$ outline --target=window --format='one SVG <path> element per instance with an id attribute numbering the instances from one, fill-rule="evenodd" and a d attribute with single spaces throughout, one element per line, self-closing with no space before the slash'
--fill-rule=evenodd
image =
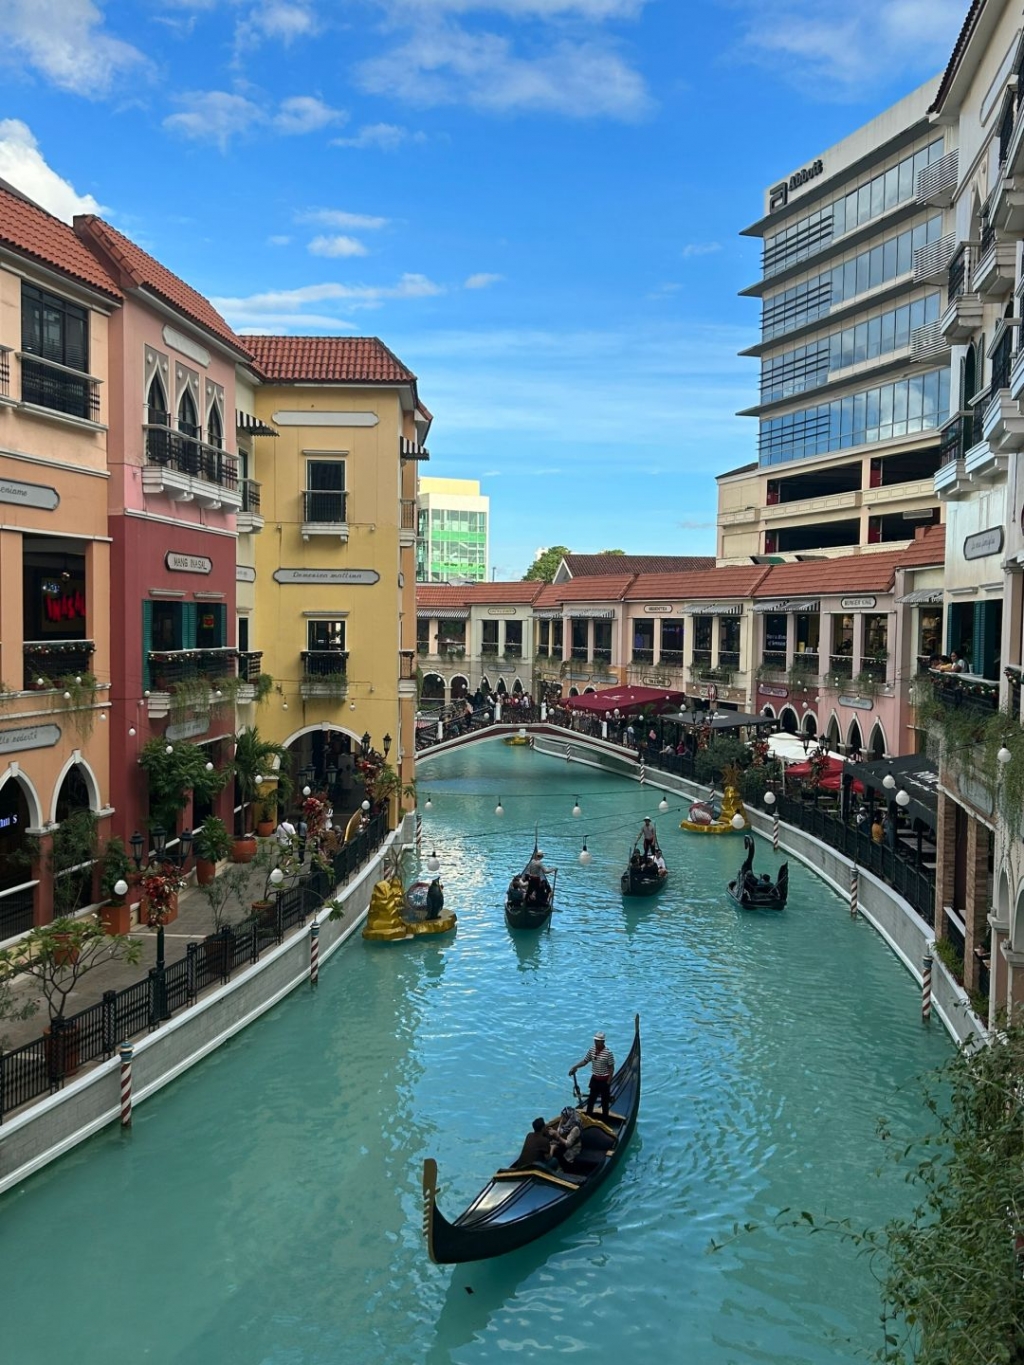
<path id="1" fill-rule="evenodd" d="M 207 436 L 208 444 L 219 449 L 223 449 L 223 427 L 218 409 L 216 405 L 210 408 L 208 423 Z"/>
<path id="2" fill-rule="evenodd" d="M 237 619 L 237 632 L 238 648 L 241 653 L 248 653 L 250 649 L 249 638 L 249 630 L 250 622 L 248 616 L 239 616 Z"/>
<path id="3" fill-rule="evenodd" d="M 87 310 L 28 284 L 22 284 L 22 351 L 84 373 L 88 373 L 88 315 Z"/>
<path id="4" fill-rule="evenodd" d="M 632 654 L 633 662 L 642 663 L 653 663 L 654 627 L 654 621 L 650 619 L 634 619 L 632 623 L 633 633 L 633 650 Z"/>
<path id="5" fill-rule="evenodd" d="M 325 651 L 337 652 L 346 650 L 346 619 L 323 619 L 310 621 L 308 625 L 308 648 L 310 652 Z"/>
<path id="6" fill-rule="evenodd" d="M 198 438 L 199 434 L 198 414 L 195 403 L 190 392 L 187 388 L 181 395 L 178 408 L 178 428 L 181 433 L 189 437 Z"/>
<path id="7" fill-rule="evenodd" d="M 308 522 L 341 524 L 346 520 L 345 460 L 308 460 L 306 470 L 305 514 L 303 519 Z"/>
<path id="8" fill-rule="evenodd" d="M 154 375 L 149 387 L 147 395 L 148 423 L 152 425 L 169 425 L 169 416 L 165 392 L 159 375 Z"/>

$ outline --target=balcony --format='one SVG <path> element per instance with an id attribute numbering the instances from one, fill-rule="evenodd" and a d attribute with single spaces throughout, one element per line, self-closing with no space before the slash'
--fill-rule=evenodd
<path id="1" fill-rule="evenodd" d="M 994 478 L 1005 472 L 1006 460 L 1001 457 L 1024 448 L 1024 421 L 1019 404 L 1010 394 L 1010 377 L 1015 356 L 1012 349 L 1014 330 L 1019 324 L 1019 319 L 1002 319 L 998 324 L 993 346 L 990 351 L 992 361 L 991 398 L 984 410 L 982 422 L 983 436 L 988 448 L 985 464 L 973 469 L 969 455 L 967 473 L 976 477 Z"/>
<path id="2" fill-rule="evenodd" d="M 946 280 L 949 265 L 956 248 L 956 240 L 954 234 L 949 234 L 936 241 L 915 251 L 913 259 L 913 276 L 915 284 L 938 284 Z"/>
<path id="3" fill-rule="evenodd" d="M 238 654 L 238 676 L 241 681 L 250 684 L 258 684 L 262 671 L 262 652 L 243 652 Z"/>
<path id="4" fill-rule="evenodd" d="M 682 669 L 684 665 L 684 650 L 662 649 L 659 658 L 659 666 L 670 669 Z"/>
<path id="5" fill-rule="evenodd" d="M 304 541 L 315 535 L 332 535 L 345 543 L 350 536 L 347 521 L 347 493 L 338 491 L 307 490 L 303 494 L 303 517 L 301 532 Z"/>
<path id="6" fill-rule="evenodd" d="M 481 645 L 481 656 L 496 658 L 499 652 L 499 647 L 497 641 L 484 641 Z M 584 658 L 586 653 L 584 649 Z"/>
<path id="7" fill-rule="evenodd" d="M 0 401 L 9 399 L 9 392 L 10 370 L 9 357 L 11 353 L 11 348 L 0 346 Z"/>
<path id="8" fill-rule="evenodd" d="M 633 664 L 641 664 L 648 665 L 653 663 L 654 654 L 653 647 L 638 647 L 633 649 L 632 660 Z"/>
<path id="9" fill-rule="evenodd" d="M 853 662 L 851 654 L 834 654 L 829 656 L 829 666 L 828 673 L 825 678 L 825 684 L 835 687 L 853 678 Z"/>
<path id="10" fill-rule="evenodd" d="M 207 509 L 223 508 L 237 510 L 242 503 L 238 483 L 238 462 L 236 457 L 197 438 L 173 430 L 166 425 L 146 424 L 143 428 L 146 462 L 142 472 L 143 491 L 150 495 L 163 495 L 176 502 L 194 502 Z"/>
<path id="11" fill-rule="evenodd" d="M 415 651 L 402 649 L 399 653 L 399 662 L 400 666 L 399 677 L 399 682 L 416 682 L 416 660 Z"/>
<path id="12" fill-rule="evenodd" d="M 418 540 L 418 508 L 416 499 L 401 499 L 400 511 L 399 543 L 401 548 L 413 548 Z"/>
<path id="13" fill-rule="evenodd" d="M 762 662 L 757 666 L 756 677 L 760 680 L 770 680 L 781 679 L 787 669 L 786 655 L 785 651 L 766 651 L 763 655 Z"/>
<path id="14" fill-rule="evenodd" d="M 243 479 L 240 484 L 241 506 L 236 515 L 236 528 L 241 533 L 259 533 L 263 528 L 265 523 L 261 511 L 261 485 L 253 479 Z"/>
<path id="15" fill-rule="evenodd" d="M 1014 287 L 1015 275 L 1016 242 L 1012 240 L 1003 240 L 997 237 L 994 228 L 986 227 L 982 234 L 982 242 L 978 262 L 973 274 L 973 286 L 978 293 L 992 301 L 1000 300 L 1009 296 Z"/>
<path id="16" fill-rule="evenodd" d="M 958 152 L 955 148 L 921 171 L 918 176 L 916 195 L 919 205 L 947 208 L 952 204 L 958 181 Z"/>
<path id="17" fill-rule="evenodd" d="M 19 353 L 21 365 L 21 404 L 31 409 L 60 414 L 95 423 L 99 421 L 99 381 L 86 374 L 35 355 Z"/>
<path id="18" fill-rule="evenodd" d="M 57 687 L 60 679 L 90 673 L 95 646 L 91 640 L 55 641 L 25 641 L 23 647 L 23 686 L 25 690 L 38 690 Z"/>
<path id="19" fill-rule="evenodd" d="M 961 708 L 987 716 L 998 710 L 1000 684 L 979 675 L 947 673 L 931 670 L 933 681 L 933 691 L 935 699 L 944 705 L 957 709 Z"/>
<path id="20" fill-rule="evenodd" d="M 923 362 L 939 359 L 949 359 L 950 345 L 943 335 L 939 320 L 915 328 L 911 335 L 911 360 Z"/>
<path id="21" fill-rule="evenodd" d="M 887 658 L 883 656 L 874 657 L 866 656 L 861 658 L 861 676 L 871 680 L 880 685 L 885 685 L 887 670 Z"/>
<path id="22" fill-rule="evenodd" d="M 794 655 L 789 670 L 788 677 L 791 685 L 801 685 L 818 676 L 819 656 L 816 651 L 802 651 Z"/>
<path id="23" fill-rule="evenodd" d="M 961 410 L 942 428 L 940 448 L 940 467 L 934 476 L 933 483 L 934 494 L 941 499 L 954 500 L 964 496 L 971 487 L 965 470 L 964 457 L 968 448 L 974 447 L 976 422 L 973 410 Z"/>
<path id="24" fill-rule="evenodd" d="M 974 288 L 973 271 L 977 249 L 974 243 L 964 242 L 950 260 L 947 278 L 948 304 L 940 319 L 940 332 L 950 343 L 962 343 L 969 340 L 973 334 L 981 329 L 983 321 L 983 301 Z"/>
<path id="25" fill-rule="evenodd" d="M 237 676 L 238 652 L 234 647 L 219 647 L 210 649 L 196 649 L 169 651 L 149 651 L 147 661 L 152 688 L 156 691 L 167 693 L 179 684 L 200 681 L 208 682 L 213 691 L 219 679 Z"/>
<path id="26" fill-rule="evenodd" d="M 303 651 L 300 656 L 303 666 L 303 675 L 299 689 L 303 700 L 322 698 L 342 699 L 347 695 L 348 687 L 347 669 L 348 655 L 346 651 L 329 650 Z"/>
<path id="27" fill-rule="evenodd" d="M 854 490 L 845 492 L 828 494 L 766 505 L 761 512 L 762 520 L 766 522 L 783 521 L 790 524 L 797 517 L 809 516 L 817 518 L 823 513 L 859 508 L 861 501 L 861 491 Z"/>

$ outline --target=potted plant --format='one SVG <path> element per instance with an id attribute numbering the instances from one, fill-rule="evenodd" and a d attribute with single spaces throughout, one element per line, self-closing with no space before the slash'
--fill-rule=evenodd
<path id="1" fill-rule="evenodd" d="M 258 846 L 254 835 L 246 833 L 233 835 L 230 855 L 233 862 L 243 864 L 251 862 L 256 856 Z"/>
<path id="2" fill-rule="evenodd" d="M 256 835 L 261 838 L 267 838 L 273 835 L 277 825 L 277 805 L 268 798 L 259 804 L 256 826 Z"/>
<path id="3" fill-rule="evenodd" d="M 178 894 L 185 881 L 180 871 L 167 862 L 151 866 L 142 878 L 143 899 L 141 917 L 149 927 L 161 927 L 173 921 L 178 914 Z"/>
<path id="4" fill-rule="evenodd" d="M 227 858 L 231 854 L 233 841 L 224 822 L 217 817 L 211 816 L 206 819 L 201 827 L 195 831 L 193 839 L 193 851 L 196 858 L 197 885 L 206 886 L 215 879 L 217 863 Z"/>
<path id="5" fill-rule="evenodd" d="M 35 983 L 47 1007 L 50 1024 L 44 1031 L 49 1075 L 57 1081 L 77 1070 L 79 1063 L 79 1044 L 76 1024 L 65 1019 L 68 998 L 87 973 L 103 962 L 117 960 L 136 964 L 141 956 L 141 945 L 138 940 L 122 936 L 109 937 L 96 917 L 89 916 L 77 919 L 60 918 L 47 925 L 34 928 L 14 946 L 0 952 L 0 981 L 12 982 L 19 978 L 28 978 Z"/>
<path id="6" fill-rule="evenodd" d="M 293 784 L 288 769 L 289 753 L 285 747 L 263 739 L 256 726 L 252 726 L 239 733 L 236 738 L 236 749 L 232 767 L 238 782 L 242 806 L 241 817 L 242 833 L 246 828 L 246 810 L 253 802 L 262 801 L 264 809 L 267 803 L 286 804 L 293 789 Z M 270 789 L 275 783 L 276 790 L 271 796 Z"/>
<path id="7" fill-rule="evenodd" d="M 135 870 L 122 839 L 114 835 L 106 843 L 103 854 L 100 882 L 100 892 L 105 902 L 100 911 L 100 916 L 105 932 L 111 935 L 125 935 L 131 926 L 131 909 L 125 895 L 117 893 L 117 888 L 121 883 L 132 886 Z"/>
<path id="8" fill-rule="evenodd" d="M 180 814 L 188 805 L 194 794 L 211 803 L 223 789 L 232 774 L 230 766 L 219 771 L 211 766 L 207 768 L 208 758 L 205 749 L 184 740 L 169 744 L 165 738 L 153 738 L 144 745 L 139 757 L 139 763 L 147 777 L 151 823 L 170 831 L 176 831 Z"/>
<path id="9" fill-rule="evenodd" d="M 262 891 L 258 899 L 251 902 L 252 914 L 262 926 L 272 923 L 275 917 L 277 894 L 287 879 L 296 875 L 299 869 L 299 839 L 290 837 L 283 842 L 269 841 L 261 846 L 256 860 L 262 883 Z"/>

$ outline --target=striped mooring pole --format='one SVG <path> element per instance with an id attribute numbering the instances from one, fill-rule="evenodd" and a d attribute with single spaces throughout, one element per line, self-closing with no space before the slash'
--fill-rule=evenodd
<path id="1" fill-rule="evenodd" d="M 773 816 L 772 841 L 773 851 L 776 855 L 779 850 L 779 818 L 776 811 Z"/>
<path id="2" fill-rule="evenodd" d="M 851 866 L 850 878 L 849 901 L 849 910 L 851 918 L 856 918 L 858 913 L 859 883 L 859 866 L 855 863 Z"/>
<path id="3" fill-rule="evenodd" d="M 572 746 L 566 743 L 565 748 L 565 758 L 567 763 L 571 761 Z"/>
<path id="4" fill-rule="evenodd" d="M 530 734 L 528 742 L 531 749 L 535 749 L 535 736 L 532 734 Z"/>
<path id="5" fill-rule="evenodd" d="M 132 1124 L 132 1071 L 133 1043 L 127 1042 L 119 1045 L 120 1065 L 120 1124 L 122 1128 L 130 1128 Z"/>
<path id="6" fill-rule="evenodd" d="M 417 856 L 421 855 L 422 839 L 422 816 L 418 810 L 415 817 L 415 844 Z"/>
<path id="7" fill-rule="evenodd" d="M 319 941 L 320 925 L 315 919 L 310 926 L 310 981 L 312 986 L 316 986 L 318 982 L 319 960 Z"/>
<path id="8" fill-rule="evenodd" d="M 641 786 L 645 784 L 646 772 L 645 764 L 642 761 L 639 766 L 639 782 Z"/>
<path id="9" fill-rule="evenodd" d="M 929 1023 L 931 1010 L 931 978 L 933 957 L 927 952 L 923 958 L 922 987 L 921 1012 L 922 1022 Z"/>

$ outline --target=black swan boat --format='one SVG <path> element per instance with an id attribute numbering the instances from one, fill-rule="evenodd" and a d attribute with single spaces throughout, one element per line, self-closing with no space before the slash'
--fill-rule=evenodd
<path id="1" fill-rule="evenodd" d="M 777 910 L 784 908 L 788 895 L 788 863 L 782 863 L 775 882 L 765 873 L 759 879 L 752 871 L 755 849 L 754 838 L 749 834 L 744 836 L 746 855 L 735 880 L 728 882 L 728 894 L 739 907 L 746 910 L 764 909 Z"/>
<path id="2" fill-rule="evenodd" d="M 423 1162 L 423 1229 L 431 1259 L 437 1264 L 454 1264 L 497 1257 L 532 1242 L 564 1221 L 596 1192 L 619 1162 L 635 1126 L 641 1093 L 641 1049 L 639 1019 L 636 1015 L 634 1040 L 627 1058 L 611 1080 L 611 1104 L 608 1123 L 596 1119 L 584 1121 L 583 1150 L 577 1163 L 578 1173 L 549 1172 L 535 1167 L 499 1170 L 461 1215 L 450 1223 L 438 1210 L 436 1200 L 437 1164 L 431 1157 Z"/>

